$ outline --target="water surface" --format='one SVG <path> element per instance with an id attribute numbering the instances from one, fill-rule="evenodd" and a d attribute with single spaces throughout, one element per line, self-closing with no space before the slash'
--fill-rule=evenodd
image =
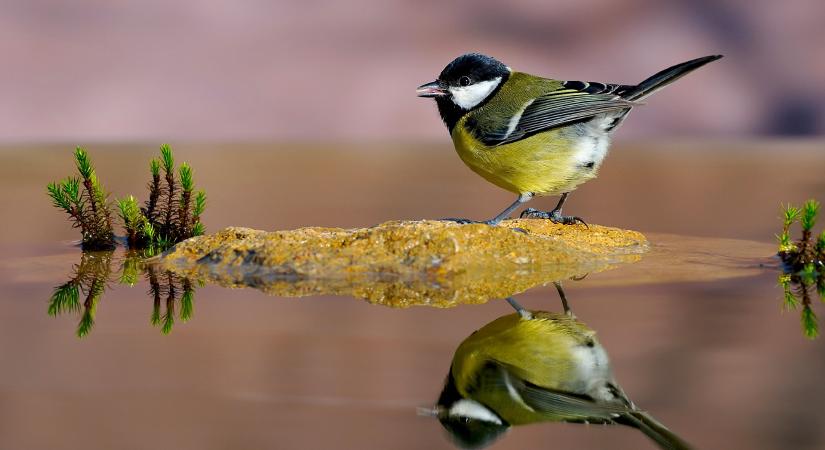
<path id="1" fill-rule="evenodd" d="M 70 144 L 0 148 L 0 201 L 5 217 L 0 246 L 0 448 L 159 448 L 196 449 L 251 448 L 453 448 L 436 419 L 416 416 L 416 408 L 436 402 L 456 346 L 475 329 L 511 311 L 503 300 L 445 309 L 422 307 L 392 309 L 349 297 L 311 296 L 287 299 L 253 290 L 194 285 L 190 319 L 184 322 L 178 293 L 169 334 L 163 334 L 164 298 L 157 311 L 149 282 L 142 272 L 133 286 L 119 283 L 123 252 L 113 253 L 108 286 L 96 304 L 93 326 L 82 340 L 76 336 L 83 311 L 48 316 L 49 299 L 55 287 L 66 282 L 82 259 L 74 231 L 45 197 L 45 183 L 71 173 Z M 825 198 L 825 145 L 821 142 L 699 142 L 618 144 L 599 177 L 570 197 L 567 211 L 598 223 L 645 231 L 655 249 L 641 261 L 564 283 L 575 314 L 599 335 L 625 392 L 637 403 L 698 448 L 820 448 L 825 445 L 825 418 L 822 414 L 825 341 L 804 339 L 797 310 L 783 312 L 772 238 L 779 230 L 779 203 Z M 487 219 L 512 199 L 469 172 L 446 145 L 372 145 L 359 146 L 175 144 L 177 158 L 193 164 L 197 184 L 209 192 L 209 205 L 204 221 L 210 231 L 234 224 L 272 230 L 309 225 L 366 226 L 392 219 L 461 216 Z M 642 434 L 628 428 L 545 423 L 512 429 L 494 448 L 654 448 Z M 116 197 L 132 193 L 141 198 L 154 145 L 90 145 L 102 181 Z M 561 311 L 554 287 L 548 284 L 516 296 L 528 308 Z M 540 199 L 530 206 L 550 208 L 555 199 Z"/>

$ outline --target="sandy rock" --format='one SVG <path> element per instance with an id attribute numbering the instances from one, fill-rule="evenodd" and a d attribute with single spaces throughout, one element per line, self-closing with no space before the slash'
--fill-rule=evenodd
<path id="1" fill-rule="evenodd" d="M 443 221 L 392 221 L 368 228 L 350 229 L 312 227 L 285 231 L 268 232 L 244 228 L 230 227 L 211 235 L 193 238 L 179 244 L 158 259 L 159 264 L 181 275 L 203 279 L 226 286 L 249 286 L 278 296 L 347 295 L 390 306 L 403 307 L 413 305 L 452 306 L 463 303 L 480 303 L 520 292 L 537 285 L 605 269 L 620 263 L 636 261 L 648 248 L 647 240 L 641 233 L 593 225 L 557 225 L 545 220 L 506 220 L 496 227 L 480 224 L 461 225 Z"/>

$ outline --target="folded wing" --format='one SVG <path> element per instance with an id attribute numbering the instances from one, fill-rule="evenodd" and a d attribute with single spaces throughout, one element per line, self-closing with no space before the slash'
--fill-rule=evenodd
<path id="1" fill-rule="evenodd" d="M 491 130 L 477 130 L 477 138 L 489 146 L 501 145 L 518 141 L 539 133 L 555 128 L 590 119 L 600 114 L 619 113 L 629 109 L 636 104 L 621 97 L 621 93 L 629 87 L 622 85 L 570 81 L 563 83 L 563 87 L 535 98 L 525 103 L 523 109 L 512 117 L 506 128 Z"/>

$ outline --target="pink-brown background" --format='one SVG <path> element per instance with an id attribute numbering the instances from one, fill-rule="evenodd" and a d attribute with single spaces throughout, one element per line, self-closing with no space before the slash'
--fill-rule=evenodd
<path id="1" fill-rule="evenodd" d="M 415 98 L 414 87 L 433 78 L 455 55 L 472 50 L 488 52 L 517 69 L 569 79 L 633 82 L 680 60 L 716 52 L 727 56 L 658 94 L 628 120 L 599 179 L 576 191 L 565 210 L 597 223 L 642 230 L 656 245 L 664 233 L 773 242 L 781 203 L 825 198 L 823 140 L 764 139 L 763 135 L 821 135 L 825 128 L 825 4 L 821 1 L 466 1 L 462 2 L 322 1 L 0 1 L 0 212 L 0 449 L 452 448 L 434 420 L 415 416 L 415 407 L 435 401 L 455 346 L 473 330 L 509 311 L 502 301 L 445 310 L 423 308 L 396 310 L 329 296 L 289 299 L 211 286 L 197 290 L 194 318 L 165 337 L 148 322 L 152 304 L 143 281 L 132 288 L 112 283 L 98 309 L 95 330 L 83 341 L 74 337 L 77 315 L 47 316 L 47 299 L 80 259 L 76 233 L 46 199 L 44 185 L 72 173 L 72 145 L 88 145 L 103 182 L 113 197 L 144 196 L 148 160 L 161 142 L 172 142 L 179 160 L 193 165 L 197 184 L 210 195 L 204 220 L 209 232 L 234 224 L 272 230 L 311 225 L 358 227 L 393 219 L 490 216 L 513 198 L 468 171 L 455 156 L 431 102 Z M 726 280 L 620 285 L 628 266 L 567 285 L 576 313 L 599 333 L 613 360 L 616 375 L 632 398 L 699 448 L 823 448 L 823 338 L 808 342 L 800 333 L 798 311 L 782 313 L 775 267 L 758 265 L 771 257 L 768 249 L 761 260 L 743 260 L 752 275 Z M 575 425 L 541 425 L 516 430 L 493 448 L 654 448 L 637 431 Z M 527 307 L 558 310 L 552 287 L 518 296 Z M 737 259 L 736 240 L 692 261 Z M 548 209 L 555 199 L 538 199 L 533 206 Z M 243 145 L 216 141 L 266 141 Z"/>
<path id="2" fill-rule="evenodd" d="M 21 0 L 0 2 L 0 141 L 111 140 L 297 140 L 435 138 L 445 137 L 431 102 L 415 98 L 414 87 L 435 77 L 448 61 L 466 51 L 481 51 L 499 58 L 516 69 L 559 78 L 634 83 L 671 64 L 706 54 L 721 53 L 727 57 L 659 94 L 627 122 L 622 136 L 813 134 L 825 131 L 825 2 L 818 0 L 738 0 L 716 1 L 603 0 L 438 1 L 198 1 Z"/>

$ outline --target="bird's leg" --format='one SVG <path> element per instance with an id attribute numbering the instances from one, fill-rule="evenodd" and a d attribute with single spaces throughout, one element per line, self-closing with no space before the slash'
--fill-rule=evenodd
<path id="1" fill-rule="evenodd" d="M 548 212 L 537 210 L 533 208 L 529 208 L 522 212 L 520 217 L 548 219 L 554 223 L 558 223 L 568 225 L 578 223 L 584 224 L 586 226 L 588 225 L 583 219 L 577 216 L 566 216 L 562 215 L 562 208 L 570 192 L 562 194 L 557 205 L 553 210 Z"/>
<path id="2" fill-rule="evenodd" d="M 524 308 L 512 297 L 507 297 L 506 300 L 518 313 L 523 319 L 532 319 L 532 315 L 529 311 Z"/>
<path id="3" fill-rule="evenodd" d="M 572 317 L 575 317 L 573 313 L 571 308 L 570 308 L 564 291 L 562 285 L 560 281 L 557 281 L 553 283 L 559 295 L 563 308 L 565 314 Z"/>
<path id="4" fill-rule="evenodd" d="M 485 222 L 490 225 L 496 225 L 506 218 L 508 218 L 511 213 L 524 203 L 528 202 L 533 196 L 533 194 L 528 192 L 520 195 L 514 202 L 503 211 L 495 217 Z"/>
<path id="5" fill-rule="evenodd" d="M 521 205 L 533 198 L 533 194 L 528 192 L 520 195 L 517 200 L 510 205 L 502 212 L 492 219 L 481 222 L 468 219 L 464 219 L 450 218 L 445 220 L 453 221 L 462 224 L 477 223 L 482 223 L 490 225 L 497 225 L 503 220 L 509 217 L 509 215 Z"/>

